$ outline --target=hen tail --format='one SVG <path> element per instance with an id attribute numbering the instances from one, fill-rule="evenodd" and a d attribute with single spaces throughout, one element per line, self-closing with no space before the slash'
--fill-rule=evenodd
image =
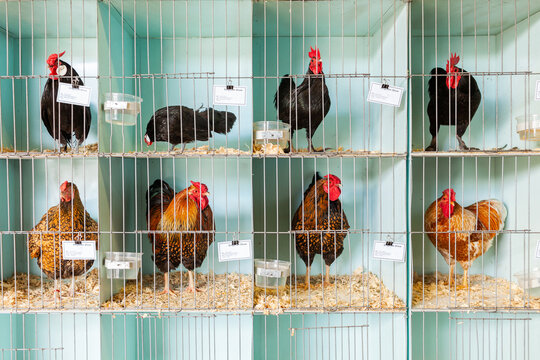
<path id="1" fill-rule="evenodd" d="M 466 208 L 477 216 L 478 222 L 484 226 L 486 230 L 491 231 L 500 231 L 504 228 L 504 224 L 507 216 L 507 211 L 504 205 L 501 201 L 494 199 L 484 200 L 471 205 Z"/>
<path id="2" fill-rule="evenodd" d="M 279 86 L 278 90 L 275 95 L 274 98 L 274 105 L 277 110 L 278 106 L 278 93 L 279 95 L 279 103 L 280 109 L 283 105 L 280 101 L 285 97 L 290 98 L 290 93 L 296 89 L 296 85 L 293 79 L 287 74 L 282 79 Z"/>
<path id="3" fill-rule="evenodd" d="M 158 178 L 149 188 L 146 194 L 146 198 L 147 220 L 151 230 L 155 230 L 157 222 L 159 222 L 161 215 L 167 208 L 170 203 L 174 198 L 175 194 L 174 190 L 164 181 Z"/>
<path id="4" fill-rule="evenodd" d="M 218 111 L 212 108 L 207 109 L 198 111 L 197 114 L 206 120 L 208 124 L 209 129 L 211 129 L 215 132 L 222 134 L 226 134 L 230 132 L 236 120 L 236 117 L 234 113 L 223 111 Z"/>

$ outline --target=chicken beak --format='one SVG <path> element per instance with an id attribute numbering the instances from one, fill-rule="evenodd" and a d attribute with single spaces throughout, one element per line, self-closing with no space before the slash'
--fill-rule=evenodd
<path id="1" fill-rule="evenodd" d="M 144 140 L 147 145 L 147 146 L 151 146 L 153 142 L 150 139 L 147 133 L 144 138 Z"/>
<path id="2" fill-rule="evenodd" d="M 201 195 L 206 197 L 210 195 L 210 193 L 208 192 L 206 192 Z"/>
<path id="3" fill-rule="evenodd" d="M 455 202 L 453 201 L 451 201 L 451 205 L 454 206 L 455 206 Z"/>
<path id="4" fill-rule="evenodd" d="M 342 184 L 337 184 L 337 186 L 341 189 L 342 188 Z"/>

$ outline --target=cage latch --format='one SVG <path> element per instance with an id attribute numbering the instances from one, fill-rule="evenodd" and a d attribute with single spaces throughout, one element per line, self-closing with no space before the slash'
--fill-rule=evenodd
<path id="1" fill-rule="evenodd" d="M 391 240 L 387 241 L 386 241 L 385 245 L 388 246 L 393 246 L 393 241 L 389 241 Z"/>
<path id="2" fill-rule="evenodd" d="M 234 88 L 234 87 L 231 80 L 230 79 L 227 83 L 226 88 L 228 90 L 233 90 Z"/>
<path id="3" fill-rule="evenodd" d="M 77 77 L 75 78 L 73 78 L 71 84 L 73 88 L 78 89 L 79 87 L 79 78 Z"/>

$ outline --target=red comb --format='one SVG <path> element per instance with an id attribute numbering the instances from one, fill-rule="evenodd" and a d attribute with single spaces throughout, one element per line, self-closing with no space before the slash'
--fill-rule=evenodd
<path id="1" fill-rule="evenodd" d="M 444 189 L 443 194 L 445 194 L 447 196 L 453 201 L 455 200 L 455 194 L 456 194 L 454 190 L 450 188 L 445 190 Z"/>
<path id="2" fill-rule="evenodd" d="M 65 191 L 68 185 L 68 181 L 65 181 L 65 182 L 61 184 L 60 189 L 62 192 Z"/>
<path id="3" fill-rule="evenodd" d="M 454 66 L 458 64 L 460 60 L 460 57 L 456 55 L 458 54 L 456 53 L 452 54 L 449 60 L 447 61 L 446 70 L 448 72 L 453 72 L 453 70 Z"/>
<path id="4" fill-rule="evenodd" d="M 208 189 L 206 185 L 199 182 L 195 182 L 191 181 L 192 185 L 199 189 L 200 192 L 203 193 L 208 192 Z"/>
<path id="5" fill-rule="evenodd" d="M 310 58 L 313 58 L 320 59 L 320 53 L 319 49 L 316 48 L 314 49 L 311 47 L 310 46 L 311 50 L 308 54 Z"/>
<path id="6" fill-rule="evenodd" d="M 341 183 L 341 180 L 336 176 L 332 174 L 327 174 L 329 175 L 324 176 L 324 178 L 339 184 Z"/>
<path id="7" fill-rule="evenodd" d="M 47 61 L 47 63 L 51 66 L 55 65 L 55 64 L 60 56 L 61 58 L 65 53 L 65 51 L 62 52 L 58 54 L 54 53 L 50 55 Z"/>

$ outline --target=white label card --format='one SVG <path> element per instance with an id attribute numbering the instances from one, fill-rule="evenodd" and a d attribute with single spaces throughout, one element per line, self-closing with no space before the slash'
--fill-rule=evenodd
<path id="1" fill-rule="evenodd" d="M 402 243 L 392 243 L 387 245 L 387 242 L 383 241 L 375 241 L 374 244 L 373 254 L 373 258 L 383 260 L 392 261 L 405 262 L 406 244 Z"/>
<path id="2" fill-rule="evenodd" d="M 538 240 L 536 248 L 536 258 L 540 259 L 540 240 Z"/>
<path id="3" fill-rule="evenodd" d="M 219 261 L 221 262 L 239 260 L 251 259 L 252 255 L 252 240 L 239 240 L 237 244 L 233 245 L 233 241 L 223 241 L 218 243 L 218 251 Z"/>
<path id="4" fill-rule="evenodd" d="M 257 268 L 257 275 L 265 277 L 275 278 L 279 278 L 283 275 L 282 274 L 280 270 L 271 269 Z"/>
<path id="5" fill-rule="evenodd" d="M 223 105 L 242 106 L 246 106 L 246 94 L 247 92 L 246 87 L 240 86 L 235 86 L 231 89 L 227 89 L 227 86 L 213 85 L 213 105 Z"/>
<path id="6" fill-rule="evenodd" d="M 375 83 L 371 83 L 370 92 L 369 90 L 367 101 L 370 102 L 397 107 L 400 107 L 401 102 L 404 88 L 393 86 L 383 87 L 385 84 L 373 82 Z"/>
<path id="7" fill-rule="evenodd" d="M 114 261 L 106 259 L 105 262 L 105 267 L 108 269 L 130 269 L 131 267 L 132 262 L 128 261 Z"/>
<path id="8" fill-rule="evenodd" d="M 270 139 L 268 140 L 275 139 L 281 139 L 283 136 L 283 131 L 271 130 L 262 130 L 260 131 L 256 131 L 255 134 L 256 139 Z"/>
<path id="9" fill-rule="evenodd" d="M 535 94 L 535 99 L 536 101 L 540 101 L 540 80 L 538 80 L 536 81 Z"/>
<path id="10" fill-rule="evenodd" d="M 79 86 L 78 88 L 74 88 L 71 84 L 59 82 L 57 97 L 57 102 L 75 105 L 85 106 L 89 106 L 90 102 L 91 88 L 84 86 Z"/>
<path id="11" fill-rule="evenodd" d="M 79 244 L 75 243 L 75 241 L 62 241 L 63 260 L 95 260 L 96 256 L 96 243 L 93 241 L 83 241 Z"/>

